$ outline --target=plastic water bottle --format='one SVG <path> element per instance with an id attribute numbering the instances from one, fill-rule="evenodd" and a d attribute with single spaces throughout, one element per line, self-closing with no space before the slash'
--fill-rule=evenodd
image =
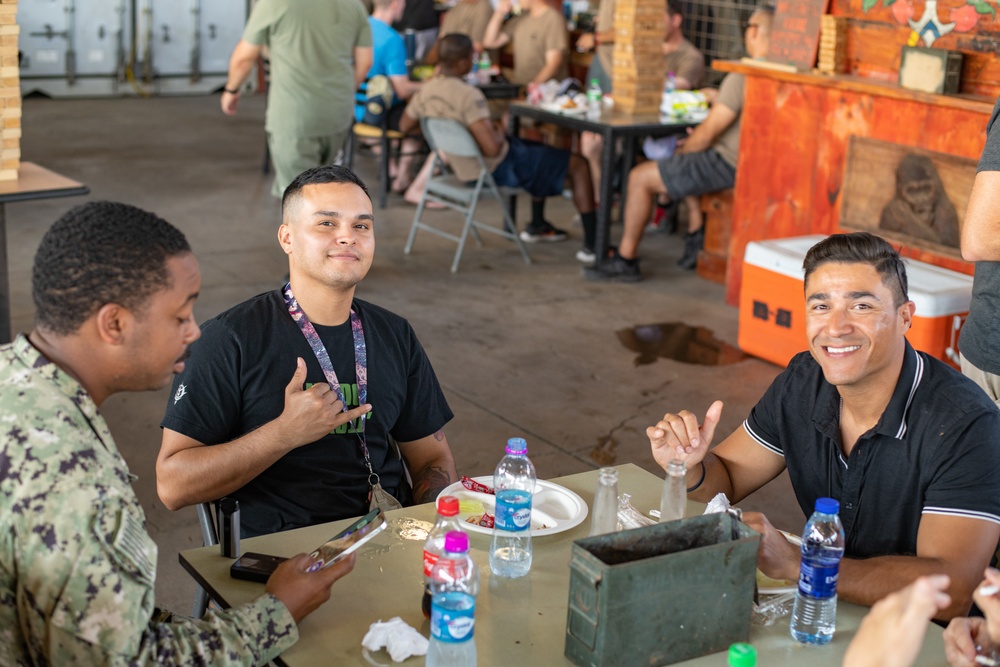
<path id="1" fill-rule="evenodd" d="M 667 93 L 671 93 L 676 91 L 676 79 L 675 75 L 673 71 L 669 71 L 666 76 L 664 90 Z"/>
<path id="2" fill-rule="evenodd" d="M 806 524 L 802 538 L 800 577 L 791 620 L 790 629 L 793 638 L 803 643 L 822 645 L 831 642 L 835 631 L 837 598 L 836 590 L 840 561 L 844 551 L 844 532 L 838 515 L 839 501 L 829 498 L 817 498 L 814 512 Z"/>
<path id="3" fill-rule="evenodd" d="M 476 598 L 479 588 L 479 575 L 477 566 L 468 554 L 469 546 L 468 535 L 460 531 L 451 531 L 445 537 L 444 553 L 432 569 L 431 578 L 432 607 L 431 614 L 431 635 L 425 664 L 429 667 L 476 667 L 477 657 L 474 635 Z"/>
<path id="4" fill-rule="evenodd" d="M 590 119 L 595 119 L 601 117 L 601 108 L 603 93 L 597 78 L 592 78 L 586 92 L 587 105 L 586 116 Z"/>
<path id="5" fill-rule="evenodd" d="M 600 469 L 599 474 L 598 486 L 595 495 L 590 535 L 594 536 L 617 531 L 618 519 L 617 515 L 618 499 L 617 488 L 618 472 L 615 468 L 606 467 Z"/>
<path id="6" fill-rule="evenodd" d="M 479 85 L 485 85 L 490 83 L 492 78 L 492 71 L 491 73 L 492 63 L 488 50 L 483 50 L 482 54 L 479 59 L 477 73 Z"/>
<path id="7" fill-rule="evenodd" d="M 528 574 L 532 560 L 532 551 L 530 527 L 532 500 L 536 479 L 535 468 L 527 456 L 527 442 L 522 438 L 512 438 L 507 441 L 506 454 L 497 465 L 494 475 L 494 485 L 496 496 L 496 507 L 494 528 L 489 555 L 490 568 L 494 575 L 509 578 L 517 578 Z"/>
<path id="8" fill-rule="evenodd" d="M 685 514 L 687 497 L 686 480 L 686 463 L 681 460 L 671 460 L 668 465 L 661 498 L 659 523 L 683 519 Z"/>
<path id="9" fill-rule="evenodd" d="M 444 552 L 446 534 L 453 531 L 462 532 L 461 525 L 458 519 L 459 509 L 459 499 L 454 496 L 443 496 L 438 499 L 437 506 L 437 517 L 435 525 L 429 533 L 423 549 L 423 569 L 425 585 L 422 603 L 422 610 L 425 617 L 430 619 L 431 611 L 431 602 L 430 585 L 432 569 Z"/>

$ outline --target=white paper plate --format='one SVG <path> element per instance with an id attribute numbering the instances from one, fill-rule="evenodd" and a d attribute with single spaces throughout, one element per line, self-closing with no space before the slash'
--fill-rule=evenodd
<path id="1" fill-rule="evenodd" d="M 579 495 L 564 487 L 544 480 L 537 480 L 532 502 L 531 537 L 538 537 L 560 533 L 575 527 L 584 521 L 588 514 L 588 506 Z M 467 490 L 459 481 L 448 486 L 437 496 L 452 495 L 461 500 L 475 500 L 480 502 L 490 514 L 495 514 L 495 495 Z M 492 534 L 492 528 L 488 528 L 464 521 L 472 514 L 460 513 L 459 518 L 462 523 L 463 529 L 484 534 Z M 475 481 L 493 487 L 493 476 L 472 477 Z"/>
<path id="2" fill-rule="evenodd" d="M 581 115 L 585 114 L 587 110 L 585 106 L 578 106 L 571 108 L 565 108 L 556 103 L 543 103 L 539 103 L 539 107 L 550 112 L 561 113 L 567 115 Z"/>
<path id="3" fill-rule="evenodd" d="M 758 569 L 757 574 L 758 591 L 760 594 L 775 595 L 795 592 L 797 585 L 796 581 L 770 579 Z M 790 543 L 801 546 L 801 537 L 782 531 L 780 531 Z"/>

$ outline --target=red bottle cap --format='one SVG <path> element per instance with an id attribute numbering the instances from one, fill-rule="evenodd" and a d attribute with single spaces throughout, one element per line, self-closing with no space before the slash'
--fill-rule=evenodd
<path id="1" fill-rule="evenodd" d="M 453 496 L 441 496 L 438 500 L 438 514 L 445 516 L 456 516 L 459 512 L 459 501 L 457 497 Z"/>

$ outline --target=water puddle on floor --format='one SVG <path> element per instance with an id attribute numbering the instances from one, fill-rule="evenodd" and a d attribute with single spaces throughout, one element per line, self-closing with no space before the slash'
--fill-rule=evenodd
<path id="1" fill-rule="evenodd" d="M 684 363 L 703 365 L 723 365 L 735 363 L 745 359 L 747 355 L 737 348 L 717 339 L 712 331 L 704 327 L 694 327 L 678 322 L 634 326 L 634 328 L 618 330 L 616 334 L 625 348 L 639 354 L 633 363 L 637 366 L 653 363 L 659 358 L 671 359 Z"/>

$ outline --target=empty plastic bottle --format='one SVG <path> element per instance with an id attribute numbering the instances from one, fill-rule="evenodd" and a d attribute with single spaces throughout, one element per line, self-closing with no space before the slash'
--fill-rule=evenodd
<path id="1" fill-rule="evenodd" d="M 673 71 L 669 71 L 666 76 L 665 81 L 664 91 L 668 93 L 675 92 L 676 88 L 676 79 L 675 75 Z"/>
<path id="2" fill-rule="evenodd" d="M 618 472 L 615 468 L 606 467 L 600 469 L 597 489 L 595 495 L 590 535 L 594 536 L 617 531 L 618 517 L 617 518 L 618 498 L 617 488 Z"/>
<path id="3" fill-rule="evenodd" d="M 820 645 L 830 643 L 835 632 L 837 596 L 836 591 L 840 562 L 844 551 L 844 532 L 838 515 L 839 501 L 829 498 L 817 498 L 815 505 L 815 511 L 806 524 L 802 538 L 800 576 L 790 626 L 791 635 L 800 642 Z"/>
<path id="4" fill-rule="evenodd" d="M 667 472 L 661 497 L 660 512 L 660 523 L 677 520 L 684 518 L 687 498 L 686 481 L 686 463 L 681 460 L 673 460 L 668 463 Z"/>
<path id="5" fill-rule="evenodd" d="M 588 118 L 595 119 L 601 117 L 601 108 L 603 93 L 597 78 L 592 78 L 586 92 L 587 105 L 586 114 Z"/>
<path id="6" fill-rule="evenodd" d="M 488 50 L 483 50 L 482 54 L 479 59 L 477 72 L 478 82 L 481 85 L 485 85 L 490 83 L 492 79 L 492 63 Z"/>
<path id="7" fill-rule="evenodd" d="M 461 531 L 461 523 L 458 519 L 459 507 L 459 499 L 454 496 L 441 496 L 437 502 L 437 517 L 435 525 L 429 533 L 423 549 L 423 568 L 425 584 L 422 602 L 422 610 L 426 618 L 430 618 L 431 610 L 430 580 L 432 568 L 444 552 L 445 539 L 448 532 Z"/>
<path id="8" fill-rule="evenodd" d="M 490 567 L 493 574 L 500 577 L 513 578 L 524 576 L 529 572 L 532 560 L 531 529 L 531 508 L 536 479 L 535 468 L 527 456 L 527 442 L 522 438 L 510 438 L 507 443 L 505 455 L 495 469 L 494 482 L 496 501 L 495 521 L 489 556 Z"/>
<path id="9" fill-rule="evenodd" d="M 431 578 L 432 607 L 431 614 L 431 635 L 425 664 L 429 667 L 476 667 L 477 658 L 474 634 L 476 597 L 479 589 L 479 570 L 468 553 L 469 549 L 468 535 L 460 531 L 453 531 L 446 534 L 444 552 L 432 569 Z"/>

